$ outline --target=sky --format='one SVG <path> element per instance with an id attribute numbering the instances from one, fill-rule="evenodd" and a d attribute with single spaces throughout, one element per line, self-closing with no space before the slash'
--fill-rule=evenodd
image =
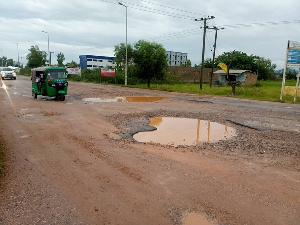
<path id="1" fill-rule="evenodd" d="M 205 0 L 186 0 L 182 1 L 176 0 L 144 0 L 118 1 L 124 5 L 112 0 L 12 0 L 0 0 L 0 54 L 17 62 L 19 53 L 19 63 L 27 63 L 26 56 L 29 52 L 30 47 L 37 45 L 40 50 L 48 52 L 48 35 L 49 37 L 49 48 L 52 53 L 52 64 L 57 63 L 57 53 L 62 52 L 65 57 L 64 63 L 74 61 L 79 63 L 79 55 L 87 54 L 91 55 L 114 56 L 114 46 L 126 41 L 126 8 L 127 10 L 127 32 L 128 44 L 133 44 L 140 40 L 144 40 L 161 44 L 167 51 L 171 51 L 187 53 L 192 65 L 200 64 L 202 57 L 203 21 L 194 21 L 197 19 L 215 17 L 207 20 L 207 24 L 210 28 L 214 26 L 225 29 L 218 30 L 216 50 L 216 57 L 224 52 L 236 50 L 266 58 L 271 60 L 280 69 L 284 67 L 288 40 L 300 41 L 300 0 L 294 0 Z M 215 38 L 215 30 L 209 28 L 206 35 L 205 58 L 212 58 L 213 47 Z"/>

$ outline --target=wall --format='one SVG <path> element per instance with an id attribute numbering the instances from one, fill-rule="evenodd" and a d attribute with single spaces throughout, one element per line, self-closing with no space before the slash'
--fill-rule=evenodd
<path id="1" fill-rule="evenodd" d="M 255 85 L 257 82 L 258 75 L 254 73 L 250 72 L 247 71 L 246 74 L 246 80 L 244 84 L 242 85 Z"/>
<path id="2" fill-rule="evenodd" d="M 200 81 L 200 74 L 201 68 L 187 67 L 181 67 L 173 66 L 175 67 L 170 66 L 169 68 L 168 66 L 168 71 L 169 75 L 175 77 L 181 81 L 182 82 L 195 82 L 199 83 Z M 204 68 L 202 79 L 203 83 L 209 83 L 210 79 L 211 68 Z M 218 75 L 213 74 L 213 80 L 218 80 Z M 215 71 L 218 70 L 217 68 L 213 70 Z"/>

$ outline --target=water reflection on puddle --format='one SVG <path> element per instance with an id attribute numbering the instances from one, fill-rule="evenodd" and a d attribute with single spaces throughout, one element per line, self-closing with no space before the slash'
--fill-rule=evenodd
<path id="1" fill-rule="evenodd" d="M 134 139 L 140 142 L 150 142 L 173 146 L 186 145 L 186 146 L 195 145 L 200 142 L 216 142 L 221 140 L 225 140 L 232 137 L 236 136 L 236 130 L 229 126 L 205 120 L 184 118 L 166 117 L 155 117 L 150 119 L 150 126 L 154 126 L 158 130 L 145 132 L 140 132 L 133 135 Z"/>
<path id="2" fill-rule="evenodd" d="M 210 222 L 212 221 L 207 220 L 205 216 L 197 213 L 190 213 L 188 214 L 184 217 L 182 221 L 183 223 L 183 225 L 213 225 L 214 223 Z"/>
<path id="3" fill-rule="evenodd" d="M 99 102 L 150 102 L 159 101 L 167 98 L 168 97 L 164 97 L 146 96 L 133 96 L 129 97 L 123 97 L 105 98 L 106 97 L 100 98 L 84 98 L 83 101 L 94 102 L 94 103 Z"/>

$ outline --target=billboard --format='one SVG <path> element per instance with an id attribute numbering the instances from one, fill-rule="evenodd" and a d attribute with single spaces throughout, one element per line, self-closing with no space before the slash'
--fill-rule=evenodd
<path id="1" fill-rule="evenodd" d="M 296 67 L 300 68 L 300 42 L 294 41 L 288 41 L 288 48 L 287 63 L 287 67 Z"/>
<path id="2" fill-rule="evenodd" d="M 80 75 L 81 73 L 81 69 L 79 66 L 78 68 L 72 67 L 68 67 L 70 68 L 66 68 L 68 74 L 75 74 Z"/>
<path id="3" fill-rule="evenodd" d="M 111 69 L 101 68 L 101 77 L 115 77 L 115 69 Z"/>
<path id="4" fill-rule="evenodd" d="M 282 85 L 280 97 L 280 101 L 281 99 L 282 101 L 285 87 L 286 72 L 288 67 L 295 67 L 299 69 L 298 72 L 296 85 L 295 89 L 294 104 L 296 101 L 299 83 L 300 75 L 300 42 L 298 41 L 292 41 L 288 40 L 288 43 L 286 53 L 286 61 L 283 74 Z"/>

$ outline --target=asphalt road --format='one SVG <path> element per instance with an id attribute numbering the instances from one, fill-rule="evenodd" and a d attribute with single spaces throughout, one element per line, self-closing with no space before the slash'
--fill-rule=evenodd
<path id="1" fill-rule="evenodd" d="M 198 215 L 202 221 L 212 224 L 300 224 L 300 219 L 300 145 L 299 141 L 300 125 L 300 105 L 245 100 L 223 97 L 203 96 L 85 83 L 70 82 L 68 94 L 64 102 L 38 96 L 35 100 L 31 95 L 30 77 L 18 76 L 16 80 L 1 81 L 0 94 L 0 140 L 5 145 L 4 170 L 0 178 L 0 224 L 176 224 L 192 225 L 198 223 L 186 222 L 189 215 Z M 131 137 L 136 132 L 153 129 L 149 124 L 150 117 L 171 117 L 204 120 L 227 125 L 237 130 L 237 135 L 230 139 L 217 142 L 205 142 L 194 145 L 181 145 L 176 147 L 171 144 L 139 143 Z M 166 97 L 162 100 L 151 102 L 85 101 L 86 98 L 105 99 L 129 96 L 145 96 Z M 167 137 L 171 132 L 165 131 Z"/>

